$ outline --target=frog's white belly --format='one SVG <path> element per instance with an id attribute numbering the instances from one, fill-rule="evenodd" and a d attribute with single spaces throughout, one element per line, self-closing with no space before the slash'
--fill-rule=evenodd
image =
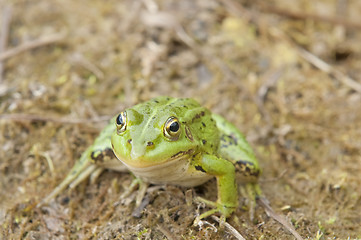
<path id="1" fill-rule="evenodd" d="M 154 184 L 169 184 L 182 186 L 189 187 L 200 185 L 211 179 L 214 176 L 212 176 L 200 171 L 196 171 L 189 168 L 190 163 L 188 154 L 180 157 L 167 162 L 161 164 L 148 167 L 140 168 L 134 167 L 127 164 L 123 162 L 129 169 L 135 175 L 144 181 Z"/>

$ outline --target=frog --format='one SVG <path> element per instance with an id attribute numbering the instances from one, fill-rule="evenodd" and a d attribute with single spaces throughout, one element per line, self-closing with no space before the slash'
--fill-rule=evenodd
<path id="1" fill-rule="evenodd" d="M 105 169 L 110 169 L 121 172 L 129 171 L 134 174 L 135 178 L 130 187 L 121 196 L 126 196 L 138 186 L 139 190 L 135 206 L 139 206 L 147 188 L 148 184 L 167 184 L 190 188 L 203 184 L 216 177 L 217 187 L 217 201 L 212 201 L 197 196 L 195 200 L 211 208 L 196 217 L 195 223 L 213 214 L 220 214 L 223 220 L 230 217 L 237 208 L 239 200 L 238 191 L 242 192 L 252 205 L 261 194 L 258 179 L 261 173 L 258 161 L 250 145 L 243 134 L 231 123 L 221 116 L 210 111 L 191 98 L 177 98 L 161 96 L 139 104 L 124 110 L 110 120 L 109 124 L 102 130 L 91 146 L 87 148 L 65 178 L 40 204 L 47 203 L 68 187 L 73 189 L 81 182 L 88 178 L 95 179 Z"/>

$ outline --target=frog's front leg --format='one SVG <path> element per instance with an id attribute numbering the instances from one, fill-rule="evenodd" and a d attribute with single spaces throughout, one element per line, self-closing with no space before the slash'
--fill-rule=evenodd
<path id="1" fill-rule="evenodd" d="M 195 223 L 196 224 L 202 219 L 207 217 L 212 214 L 217 212 L 221 213 L 222 217 L 225 218 L 229 217 L 234 211 L 237 207 L 238 203 L 237 189 L 237 185 L 235 179 L 235 169 L 232 163 L 224 159 L 211 155 L 207 154 L 203 154 L 194 164 L 195 169 L 199 170 L 211 175 L 214 175 L 217 179 L 218 198 L 216 202 L 209 201 L 199 197 L 196 199 L 214 208 L 202 214 L 196 218 Z"/>

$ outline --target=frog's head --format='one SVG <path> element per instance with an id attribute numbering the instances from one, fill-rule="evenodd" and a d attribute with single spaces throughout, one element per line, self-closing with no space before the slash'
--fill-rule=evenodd
<path id="1" fill-rule="evenodd" d="M 130 166 L 138 168 L 157 165 L 177 158 L 190 153 L 196 150 L 198 144 L 193 138 L 191 131 L 187 123 L 187 113 L 190 108 L 194 107 L 194 102 L 190 103 L 185 100 L 177 106 L 174 106 L 177 100 L 172 98 L 158 98 L 135 106 L 124 111 L 117 116 L 115 120 L 116 130 L 112 135 L 111 140 L 114 152 L 118 159 Z"/>

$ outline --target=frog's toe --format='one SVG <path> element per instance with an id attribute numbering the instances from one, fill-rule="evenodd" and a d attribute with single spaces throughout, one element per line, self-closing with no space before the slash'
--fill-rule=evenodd
<path id="1" fill-rule="evenodd" d="M 227 206 L 227 205 L 216 202 L 210 201 L 206 199 L 199 197 L 198 198 L 197 196 L 196 201 L 199 202 L 206 204 L 206 205 L 211 207 L 214 208 L 203 213 L 197 217 L 196 218 L 194 222 L 194 225 L 198 225 L 199 221 L 207 217 L 216 213 L 220 213 L 221 214 L 221 218 L 225 220 L 228 217 L 234 212 L 237 206 Z"/>
<path id="2" fill-rule="evenodd" d="M 149 185 L 149 184 L 142 181 L 140 181 L 139 186 L 139 187 L 136 199 L 136 205 L 137 207 L 140 206 L 140 205 L 143 200 Z"/>
<path id="3" fill-rule="evenodd" d="M 114 205 L 117 205 L 122 201 L 133 193 L 136 189 L 138 186 L 138 192 L 135 197 L 136 203 L 137 208 L 141 203 L 144 198 L 145 194 L 149 184 L 144 182 L 140 179 L 139 178 L 135 178 L 127 189 L 119 196 L 120 201 L 119 201 Z M 134 198 L 131 199 L 134 200 Z"/>

